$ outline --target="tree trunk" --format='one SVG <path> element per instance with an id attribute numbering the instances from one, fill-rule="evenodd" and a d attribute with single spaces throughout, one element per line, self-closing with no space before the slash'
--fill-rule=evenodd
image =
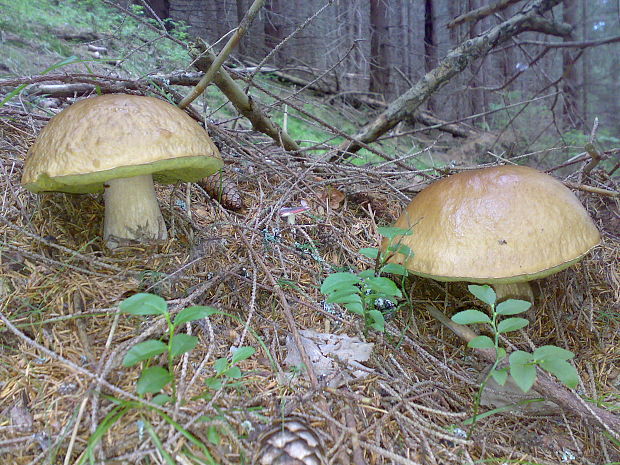
<path id="1" fill-rule="evenodd" d="M 283 39 L 282 16 L 282 7 L 281 0 L 268 0 L 265 4 L 265 12 L 266 12 L 264 24 L 265 44 L 268 52 L 274 49 Z M 280 53 L 276 53 L 273 58 L 276 65 L 280 65 Z"/>
<path id="2" fill-rule="evenodd" d="M 563 71 L 563 79 L 562 83 L 563 99 L 562 115 L 563 123 L 563 130 L 575 129 L 579 129 L 583 128 L 583 123 L 579 109 L 579 82 L 578 69 L 576 65 L 575 58 L 577 52 L 569 48 L 565 48 L 562 53 Z M 577 0 L 564 0 L 563 21 L 572 24 L 577 24 Z M 575 34 L 565 40 L 569 41 L 576 40 Z"/>
<path id="3" fill-rule="evenodd" d="M 582 79 L 581 92 L 582 100 L 581 104 L 582 116 L 582 120 L 585 126 L 589 123 L 588 116 L 588 104 L 589 82 L 590 69 L 589 50 L 584 48 L 582 59 Z M 582 0 L 581 5 L 581 13 L 582 19 L 581 23 L 582 29 L 582 37 L 583 41 L 587 41 L 589 38 L 589 33 L 587 11 L 586 1 Z"/>
<path id="4" fill-rule="evenodd" d="M 369 91 L 384 95 L 388 89 L 389 81 L 389 69 L 387 16 L 388 10 L 388 0 L 370 0 L 370 29 L 371 39 L 370 62 L 370 78 Z"/>
<path id="5" fill-rule="evenodd" d="M 246 0 L 236 0 L 236 5 L 237 23 L 240 24 L 242 20 L 247 9 Z M 244 36 L 238 45 L 238 49 L 239 55 L 243 56 L 246 55 L 246 40 Z"/>
<path id="6" fill-rule="evenodd" d="M 437 63 L 437 54 L 435 29 L 434 0 L 425 0 L 425 10 L 424 33 L 425 68 L 425 72 L 427 73 L 436 67 Z M 434 108 L 432 96 L 427 101 L 427 109 L 432 112 Z"/>

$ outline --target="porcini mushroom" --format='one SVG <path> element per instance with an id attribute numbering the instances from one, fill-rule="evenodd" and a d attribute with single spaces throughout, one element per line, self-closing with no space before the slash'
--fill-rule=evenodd
<path id="1" fill-rule="evenodd" d="M 394 238 L 393 242 L 404 244 L 412 250 L 413 256 L 406 259 L 402 254 L 395 254 L 390 261 L 404 264 L 413 274 L 441 281 L 460 281 L 491 284 L 494 288 L 499 301 L 509 297 L 533 301 L 533 295 L 528 281 L 548 276 L 568 267 L 582 259 L 600 240 L 599 232 L 586 211 L 574 194 L 560 182 L 548 175 L 525 166 L 498 166 L 488 168 L 466 171 L 447 177 L 428 186 L 416 196 L 394 225 L 399 228 L 411 229 L 411 234 Z M 383 240 L 382 249 L 386 250 L 389 241 Z"/>
<path id="2" fill-rule="evenodd" d="M 104 227 L 104 239 L 110 248 L 132 241 L 142 242 L 167 239 L 167 231 L 155 194 L 153 179 L 161 183 L 172 183 L 180 181 L 194 182 L 214 173 L 222 167 L 221 155 L 206 131 L 186 113 L 173 105 L 156 98 L 122 94 L 110 94 L 82 100 L 61 111 L 45 126 L 30 149 L 24 166 L 22 185 L 34 192 L 55 191 L 71 193 L 92 193 L 104 191 L 105 210 Z"/>

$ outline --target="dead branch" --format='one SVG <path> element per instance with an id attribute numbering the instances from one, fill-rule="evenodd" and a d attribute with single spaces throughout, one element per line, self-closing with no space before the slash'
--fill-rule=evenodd
<path id="1" fill-rule="evenodd" d="M 412 119 L 426 126 L 431 126 L 435 129 L 449 133 L 457 137 L 461 137 L 466 138 L 479 133 L 467 126 L 452 122 L 446 122 L 436 117 L 429 112 L 425 111 L 420 111 L 413 115 Z M 304 87 L 320 94 L 328 95 L 333 99 L 343 94 L 326 84 L 325 86 L 317 85 L 317 80 L 310 82 L 303 78 L 280 71 L 271 69 L 271 73 L 284 80 Z M 352 101 L 374 107 L 379 107 L 384 108 L 388 105 L 383 101 L 364 95 L 364 92 L 347 92 L 347 98 Z M 235 68 L 233 75 L 238 72 Z M 268 71 L 264 68 L 263 71 Z"/>
<path id="2" fill-rule="evenodd" d="M 467 40 L 449 52 L 436 68 L 430 71 L 411 88 L 391 103 L 386 110 L 361 130 L 354 138 L 357 142 L 343 144 L 340 149 L 344 152 L 357 152 L 361 147 L 359 142 L 368 143 L 375 141 L 378 137 L 388 131 L 406 117 L 412 117 L 419 106 L 443 85 L 461 72 L 474 60 L 483 56 L 496 46 L 512 37 L 525 31 L 536 30 L 543 28 L 543 24 L 540 20 L 541 15 L 560 3 L 562 0 L 537 0 L 528 7 L 502 23 L 491 28 L 482 34 L 472 39 Z M 544 28 L 558 32 L 566 28 L 560 26 L 553 28 L 546 24 Z"/>
<path id="3" fill-rule="evenodd" d="M 285 132 L 271 121 L 262 111 L 254 101 L 239 88 L 230 75 L 224 69 L 220 69 L 214 78 L 214 82 L 241 114 L 250 120 L 254 129 L 267 135 L 273 139 L 277 144 L 290 151 L 297 151 L 301 149 L 296 142 Z M 190 55 L 194 60 L 193 66 L 200 71 L 206 72 L 212 64 L 216 57 L 211 48 L 203 39 L 197 39 L 191 46 L 189 51 Z"/>
<path id="4" fill-rule="evenodd" d="M 620 42 L 620 35 L 612 37 L 594 40 L 584 41 L 553 42 L 538 41 L 530 40 L 521 41 L 520 44 L 535 45 L 540 45 L 551 48 L 585 48 L 598 46 L 607 44 L 612 43 Z"/>
<path id="5" fill-rule="evenodd" d="M 243 36 L 249 28 L 259 10 L 263 7 L 265 0 L 255 0 L 244 16 L 238 27 L 233 35 L 217 56 L 207 71 L 196 86 L 178 105 L 181 109 L 185 108 L 203 92 L 221 67 L 230 54 L 238 44 Z"/>
<path id="6" fill-rule="evenodd" d="M 495 3 L 478 8 L 459 16 L 446 25 L 447 29 L 455 28 L 456 26 L 466 22 L 471 22 L 475 23 L 486 17 L 504 9 L 521 0 L 500 0 Z"/>
<path id="7" fill-rule="evenodd" d="M 584 192 L 592 193 L 612 197 L 620 197 L 620 192 L 610 190 L 587 185 L 574 183 L 566 181 L 563 184 L 570 188 L 580 190 Z"/>

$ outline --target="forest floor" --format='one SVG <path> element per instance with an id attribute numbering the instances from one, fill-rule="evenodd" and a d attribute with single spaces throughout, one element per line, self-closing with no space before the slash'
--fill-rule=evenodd
<path id="1" fill-rule="evenodd" d="M 100 195 L 32 194 L 21 187 L 20 179 L 27 150 L 56 109 L 44 108 L 45 98 L 29 96 L 27 89 L 0 107 L 1 224 L 0 267 L 0 311 L 14 327 L 0 324 L 0 460 L 14 464 L 78 463 L 91 457 L 99 463 L 247 464 L 280 418 L 298 417 L 319 437 L 331 463 L 406 464 L 605 464 L 620 463 L 620 442 L 593 424 L 548 402 L 536 402 L 483 416 L 472 427 L 465 422 L 473 415 L 480 374 L 486 367 L 460 339 L 426 311 L 431 305 L 448 315 L 480 305 L 461 283 L 445 284 L 413 276 L 403 284 L 408 297 L 387 319 L 385 332 L 365 331 L 359 316 L 327 303 L 319 288 L 328 274 L 344 270 L 362 271 L 375 265 L 358 250 L 379 245 L 378 226 L 391 224 L 419 188 L 454 171 L 435 165 L 425 150 L 409 172 L 391 164 L 369 165 L 294 159 L 262 134 L 250 131 L 245 123 L 225 120 L 234 114 L 209 113 L 211 135 L 220 146 L 227 170 L 243 194 L 246 207 L 237 213 L 225 209 L 197 186 L 158 186 L 159 201 L 171 235 L 163 244 L 108 252 L 102 242 L 103 203 Z M 620 233 L 617 198 L 581 192 L 577 193 L 602 233 L 602 242 L 581 263 L 534 284 L 537 301 L 529 327 L 509 339 L 514 348 L 555 344 L 572 351 L 581 380 L 576 392 L 585 402 L 616 412 L 620 406 Z M 124 367 L 120 361 L 130 347 L 148 337 L 163 337 L 162 317 L 139 317 L 118 313 L 119 302 L 144 291 L 164 297 L 172 314 L 192 305 L 212 306 L 220 312 L 188 327 L 201 342 L 175 365 L 178 403 L 157 408 L 136 398 L 136 385 L 142 366 Z M 293 328 L 352 338 L 372 344 L 371 356 L 355 369 L 341 361 L 313 382 L 298 361 L 287 363 Z M 12 49 L 0 56 L 8 78 L 40 72 L 72 54 L 88 58 L 87 48 L 73 40 L 55 39 L 56 52 L 38 41 L 43 34 L 98 32 L 47 23 L 35 34 L 19 34 L 15 25 L 3 39 Z M 222 385 L 205 385 L 205 380 L 216 375 L 218 359 L 231 357 L 231 348 L 253 346 L 257 352 L 237 364 L 241 377 L 224 377 Z M 527 398 L 515 391 L 484 395 L 482 413 Z M 598 167 L 591 174 L 601 186 L 617 192 L 620 180 Z M 339 118 L 364 121 L 361 111 L 342 104 L 321 113 L 340 112 Z M 561 169 L 562 180 L 577 180 L 582 164 Z M 280 208 L 307 206 L 291 223 Z M 320 97 L 303 94 L 311 109 L 321 107 Z M 83 64 L 75 63 L 62 72 L 84 72 Z M 111 65 L 92 63 L 97 72 L 108 72 Z M 147 68 L 154 64 L 134 55 L 132 60 Z M 0 87 L 0 100 L 14 89 Z M 123 51 L 109 41 L 110 54 Z M 533 156 L 526 164 L 538 166 Z"/>

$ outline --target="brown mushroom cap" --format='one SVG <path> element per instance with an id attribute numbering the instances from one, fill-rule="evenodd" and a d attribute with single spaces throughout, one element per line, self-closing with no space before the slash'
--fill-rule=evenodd
<path id="1" fill-rule="evenodd" d="M 511 283 L 528 281 L 550 275 L 578 261 L 600 241 L 600 235 L 589 215 L 572 192 L 557 180 L 532 168 L 521 166 L 498 166 L 489 168 L 461 172 L 433 183 L 418 194 L 399 218 L 394 226 L 406 229 L 411 228 L 412 234 L 395 238 L 394 243 L 401 242 L 409 247 L 414 254 L 404 265 L 414 274 L 442 281 L 464 281 L 486 283 Z M 391 261 L 402 263 L 404 256 L 398 253 Z M 386 250 L 388 243 L 385 239 L 381 249 Z"/>
<path id="2" fill-rule="evenodd" d="M 181 181 L 196 181 L 214 173 L 223 166 L 218 150 L 204 129 L 182 110 L 162 100 L 156 98 L 122 94 L 109 94 L 82 100 L 70 106 L 55 116 L 42 131 L 29 151 L 22 178 L 22 184 L 32 192 L 55 191 L 74 193 L 87 193 L 103 191 L 103 185 L 106 180 L 152 174 L 154 179 L 161 183 L 171 183 Z"/>

